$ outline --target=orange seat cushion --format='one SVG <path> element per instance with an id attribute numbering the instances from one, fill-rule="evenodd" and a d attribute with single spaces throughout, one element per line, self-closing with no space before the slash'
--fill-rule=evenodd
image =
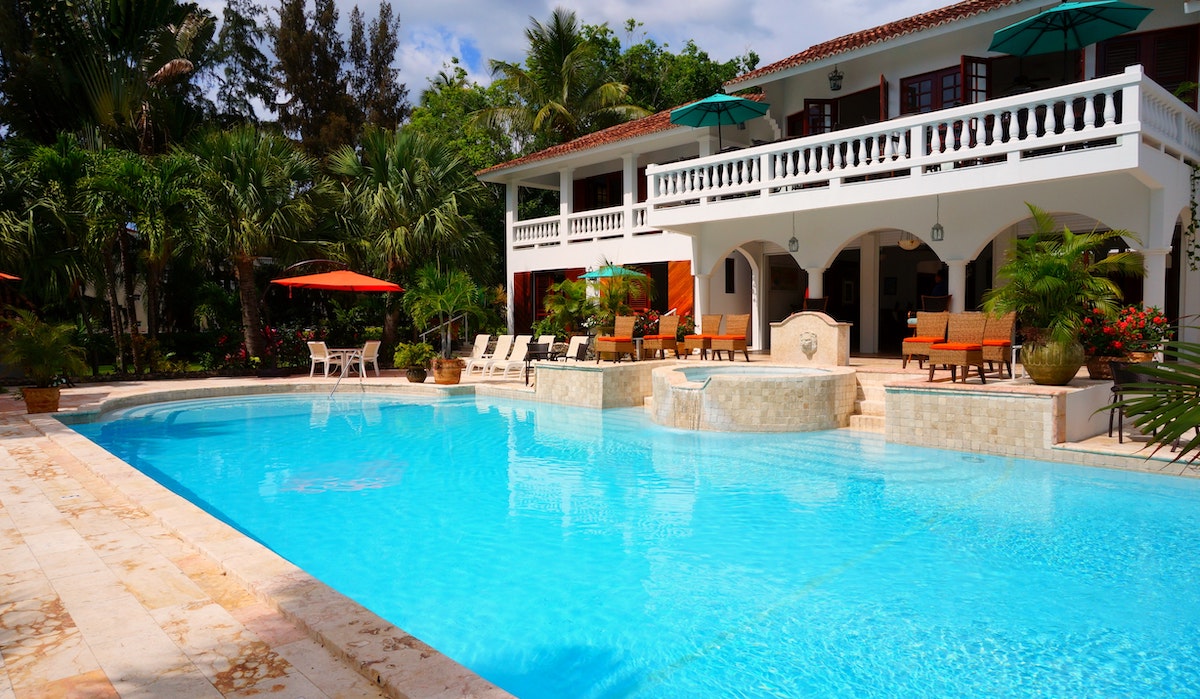
<path id="1" fill-rule="evenodd" d="M 746 339 L 744 335 L 716 335 L 711 337 L 712 339 L 723 340 L 729 340 L 740 341 Z"/>
<path id="2" fill-rule="evenodd" d="M 644 340 L 673 340 L 677 337 L 674 335 L 665 335 L 660 334 L 656 335 L 648 335 L 644 336 Z"/>
<path id="3" fill-rule="evenodd" d="M 596 342 L 614 342 L 618 343 L 627 342 L 632 342 L 634 338 L 630 337 L 612 336 L 606 337 L 598 337 Z"/>
<path id="4" fill-rule="evenodd" d="M 716 336 L 710 335 L 687 335 L 684 339 L 707 339 L 711 340 Z"/>
<path id="5" fill-rule="evenodd" d="M 912 336 L 914 337 L 905 338 L 903 342 L 928 343 L 939 343 L 943 341 L 945 337 L 925 336 Z"/>
<path id="6" fill-rule="evenodd" d="M 983 342 L 983 346 L 994 347 L 1004 347 L 1011 346 L 1011 341 L 1007 340 L 990 339 L 985 339 Z"/>
<path id="7" fill-rule="evenodd" d="M 982 345 L 974 343 L 950 343 L 940 343 L 932 345 L 931 349 L 958 351 L 969 351 L 980 350 L 982 349 Z"/>

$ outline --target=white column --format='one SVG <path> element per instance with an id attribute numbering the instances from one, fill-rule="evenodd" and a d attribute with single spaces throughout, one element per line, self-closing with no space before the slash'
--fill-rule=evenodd
<path id="1" fill-rule="evenodd" d="M 966 260 L 945 260 L 948 270 L 948 289 L 951 297 L 950 312 L 963 312 L 965 308 L 966 286 Z"/>
<path id="2" fill-rule="evenodd" d="M 1200 315 L 1200 269 L 1194 269 L 1189 262 L 1185 249 L 1181 257 L 1179 300 L 1179 317 L 1190 319 L 1180 324 L 1178 339 L 1190 342 L 1200 342 L 1200 328 L 1194 319 Z"/>
<path id="3" fill-rule="evenodd" d="M 859 352 L 871 354 L 878 353 L 879 298 L 880 248 L 878 234 L 872 233 L 860 237 L 859 324 Z"/>
<path id="4" fill-rule="evenodd" d="M 693 313 L 697 330 L 698 333 L 701 326 L 701 316 L 708 311 L 709 304 L 710 274 L 695 274 L 694 309 Z"/>
<path id="5" fill-rule="evenodd" d="M 998 275 L 998 270 L 1007 261 L 1009 253 L 1015 244 L 1016 238 L 1016 226 L 1010 226 L 999 233 L 992 241 L 992 254 L 993 258 L 991 288 L 995 288 L 1003 285 L 1003 281 Z"/>
<path id="6" fill-rule="evenodd" d="M 1143 281 L 1143 304 L 1147 306 L 1155 306 L 1165 310 L 1167 262 L 1170 254 L 1170 250 L 1162 249 L 1140 250 L 1145 262 L 1146 274 Z"/>
<path id="7" fill-rule="evenodd" d="M 506 309 L 507 317 L 507 333 L 515 333 L 515 309 L 514 300 L 515 292 L 513 255 L 514 235 L 514 229 L 518 214 L 518 185 L 514 182 L 507 182 L 505 190 L 505 217 L 507 273 L 506 289 L 507 293 Z"/>
<path id="8" fill-rule="evenodd" d="M 814 298 L 819 298 L 825 295 L 823 287 L 823 276 L 826 268 L 822 267 L 810 267 L 804 268 L 808 278 L 808 283 L 807 288 L 809 297 Z"/>
<path id="9" fill-rule="evenodd" d="M 623 226 L 625 235 L 629 235 L 629 231 L 633 230 L 637 224 L 633 216 L 634 207 L 636 203 L 638 187 L 637 178 L 637 155 L 632 153 L 627 153 L 622 157 L 623 173 Z"/>
<path id="10" fill-rule="evenodd" d="M 716 153 L 718 149 L 718 138 L 714 135 L 709 136 L 704 136 L 699 139 L 699 153 L 700 157 L 711 155 Z"/>
<path id="11" fill-rule="evenodd" d="M 568 216 L 574 212 L 574 203 L 573 168 L 567 168 L 560 171 L 559 189 L 560 193 L 560 224 L 559 235 L 560 239 L 565 240 L 570 236 Z"/>

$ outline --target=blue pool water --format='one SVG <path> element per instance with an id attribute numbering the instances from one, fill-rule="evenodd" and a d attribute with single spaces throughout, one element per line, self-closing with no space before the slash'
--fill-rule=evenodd
<path id="1" fill-rule="evenodd" d="M 317 396 L 243 398 L 144 406 L 76 429 L 354 599 L 520 697 L 982 697 L 1175 697 L 1200 695 L 1200 481 L 892 445 L 843 431 L 793 434 L 729 434 L 670 430 L 653 426 L 640 410 L 599 411 L 471 398 L 430 401 L 394 396 Z"/>

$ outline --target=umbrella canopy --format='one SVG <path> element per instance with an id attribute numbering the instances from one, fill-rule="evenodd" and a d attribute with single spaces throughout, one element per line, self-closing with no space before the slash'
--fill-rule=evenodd
<path id="1" fill-rule="evenodd" d="M 989 50 L 1020 56 L 1077 50 L 1135 29 L 1152 10 L 1116 0 L 1091 0 L 1089 1 L 1064 2 L 995 32 Z"/>
<path id="2" fill-rule="evenodd" d="M 638 271 L 618 265 L 604 265 L 595 270 L 580 275 L 580 278 L 587 279 L 595 279 L 619 277 L 627 277 L 644 278 L 648 275 Z"/>
<path id="3" fill-rule="evenodd" d="M 768 104 L 721 93 L 717 93 L 701 100 L 672 110 L 669 117 L 671 123 L 695 127 L 718 126 L 719 148 L 721 147 L 721 136 L 720 125 L 730 124 L 739 124 L 764 115 L 769 108 Z"/>
<path id="4" fill-rule="evenodd" d="M 360 274 L 347 270 L 337 270 L 330 272 L 278 279 L 272 280 L 271 283 L 296 288 L 306 288 L 332 290 L 341 290 L 359 292 L 398 292 L 404 290 L 395 283 Z"/>
<path id="5" fill-rule="evenodd" d="M 16 276 L 1 272 L 0 273 L 0 280 L 11 280 L 13 281 L 20 280 L 20 278 Z"/>

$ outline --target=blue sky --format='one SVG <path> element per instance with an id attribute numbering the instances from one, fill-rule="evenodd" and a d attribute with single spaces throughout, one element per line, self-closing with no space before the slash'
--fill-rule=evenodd
<path id="1" fill-rule="evenodd" d="M 760 55 L 762 65 L 782 59 L 816 43 L 951 4 L 954 0 L 698 0 L 649 3 L 632 0 L 607 0 L 603 2 L 520 0 L 392 0 L 393 10 L 400 14 L 402 39 L 397 64 L 414 100 L 432 77 L 453 57 L 460 57 L 474 80 L 488 83 L 487 59 L 521 62 L 526 44 L 523 34 L 531 16 L 545 22 L 557 5 L 575 10 L 582 22 L 592 24 L 608 23 L 624 42 L 624 22 L 631 17 L 643 23 L 640 34 L 631 37 L 635 43 L 648 36 L 678 52 L 689 38 L 716 60 L 726 60 L 752 49 Z M 336 0 L 345 38 L 351 8 L 357 4 L 369 21 L 377 15 L 379 0 Z M 224 0 L 201 0 L 201 4 L 219 16 Z M 257 0 L 274 12 L 279 0 Z"/>

